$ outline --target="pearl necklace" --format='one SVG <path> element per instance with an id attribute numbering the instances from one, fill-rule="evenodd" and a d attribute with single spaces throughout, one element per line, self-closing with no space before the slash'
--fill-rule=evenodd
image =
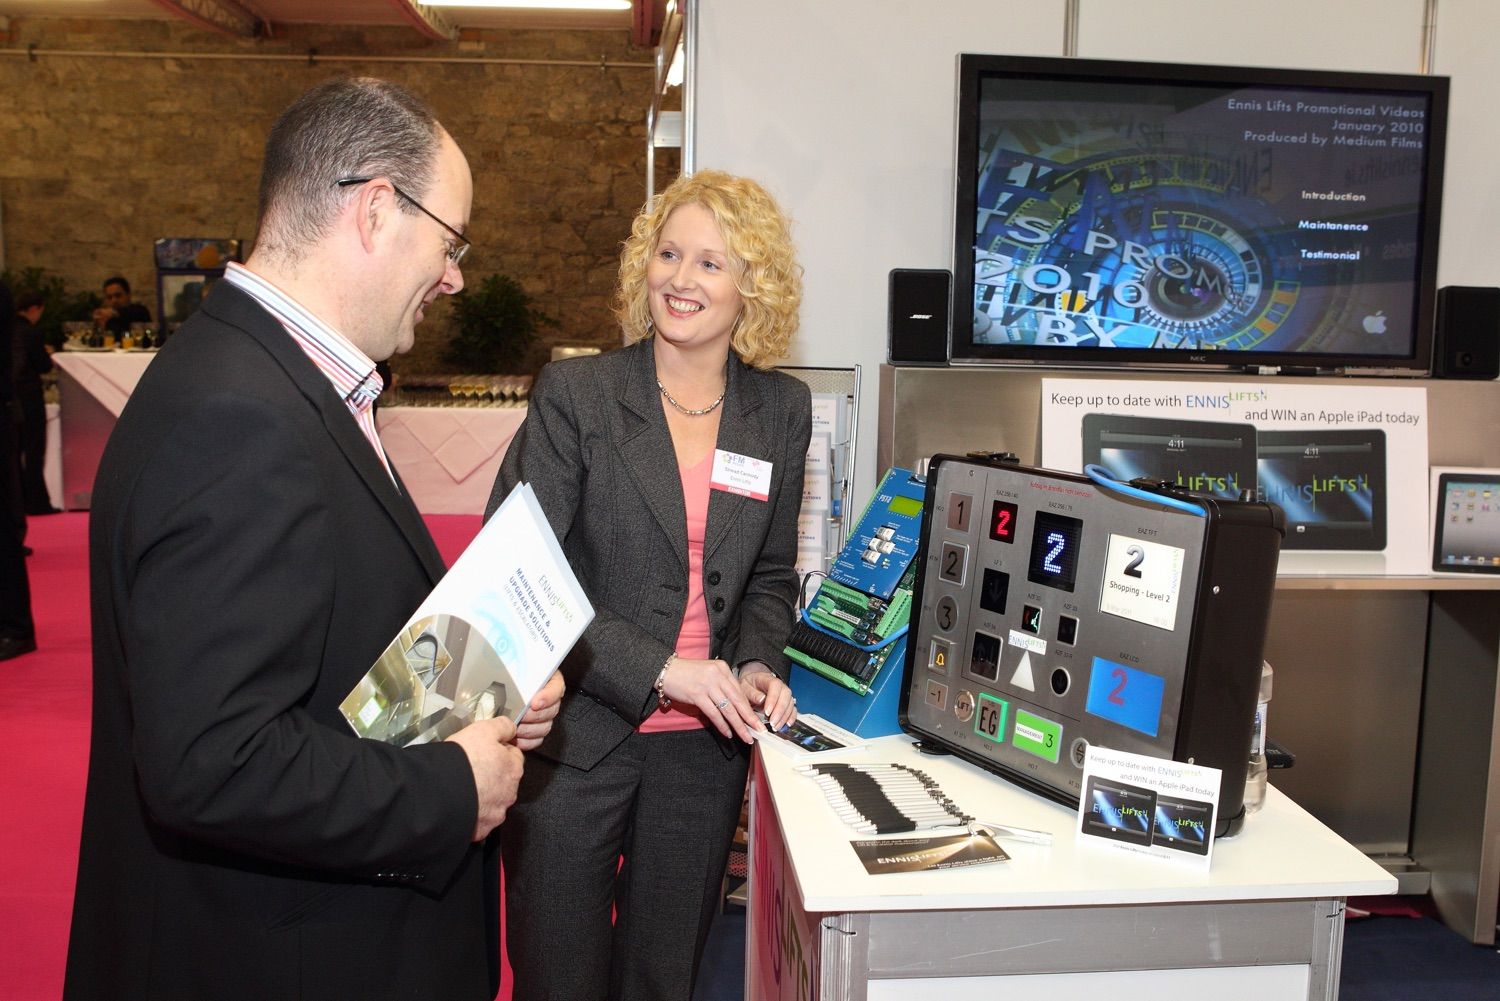
<path id="1" fill-rule="evenodd" d="M 727 393 L 727 384 L 725 389 L 715 401 L 707 407 L 699 409 L 692 409 L 685 407 L 672 397 L 658 377 L 656 383 L 662 395 L 674 409 L 687 416 L 703 416 L 711 413 L 721 405 Z"/>

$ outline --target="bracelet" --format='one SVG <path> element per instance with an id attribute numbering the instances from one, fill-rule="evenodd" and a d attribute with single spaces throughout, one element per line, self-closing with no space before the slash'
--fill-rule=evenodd
<path id="1" fill-rule="evenodd" d="M 676 658 L 674 651 L 667 658 L 653 685 L 658 699 L 658 709 L 667 709 L 671 704 L 671 700 L 666 694 L 664 689 L 666 674 L 668 669 Z"/>

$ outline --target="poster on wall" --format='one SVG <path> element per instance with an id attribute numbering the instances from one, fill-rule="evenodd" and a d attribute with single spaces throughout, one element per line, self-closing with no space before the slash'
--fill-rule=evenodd
<path id="1" fill-rule="evenodd" d="M 1424 387 L 1309 384 L 1291 382 L 1231 383 L 1061 379 L 1042 380 L 1042 465 L 1075 473 L 1090 464 L 1101 466 L 1117 479 L 1154 478 L 1224 498 L 1248 497 L 1277 504 L 1285 511 L 1287 531 L 1278 571 L 1283 574 L 1353 574 L 1418 575 L 1428 573 L 1427 413 Z"/>

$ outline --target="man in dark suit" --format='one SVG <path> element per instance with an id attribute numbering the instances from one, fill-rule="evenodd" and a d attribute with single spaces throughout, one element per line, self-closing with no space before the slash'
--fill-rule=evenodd
<path id="1" fill-rule="evenodd" d="M 54 368 L 38 324 L 46 306 L 42 293 L 28 289 L 17 297 L 12 327 L 12 372 L 16 396 L 20 407 L 19 446 L 22 497 L 26 515 L 45 515 L 59 512 L 51 503 L 45 482 L 44 467 L 46 448 L 46 410 L 42 376 Z"/>
<path id="2" fill-rule="evenodd" d="M 21 501 L 15 418 L 19 404 L 15 397 L 9 365 L 0 366 L 0 661 L 11 659 L 36 650 L 36 643 L 23 541 L 25 521 Z M 11 327 L 7 324 L 0 327 L 0 359 L 11 359 Z M 13 308 L 11 291 L 0 281 L 0 315 L 9 317 Z"/>
<path id="3" fill-rule="evenodd" d="M 243 268 L 236 264 L 146 372 L 112 435 L 96 477 L 90 527 L 94 679 L 93 735 L 65 998 L 492 999 L 498 986 L 496 856 L 485 840 L 514 800 L 525 748 L 545 737 L 561 693 L 560 680 L 543 691 L 520 730 L 504 717 L 472 724 L 447 741 L 400 749 L 354 736 L 337 707 L 445 571 L 439 554 L 367 420 L 375 360 L 411 348 L 416 324 L 437 296 L 457 292 L 473 187 L 464 155 L 425 105 L 400 88 L 374 79 L 342 79 L 315 87 L 282 113 L 266 144 L 257 245 Z"/>

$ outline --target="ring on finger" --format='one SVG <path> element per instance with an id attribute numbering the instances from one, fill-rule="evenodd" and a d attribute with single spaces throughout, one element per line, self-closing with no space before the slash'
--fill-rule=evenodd
<path id="1" fill-rule="evenodd" d="M 729 700 L 725 698 L 719 701 L 715 704 L 717 709 L 721 711 L 725 710 L 729 704 Z"/>

